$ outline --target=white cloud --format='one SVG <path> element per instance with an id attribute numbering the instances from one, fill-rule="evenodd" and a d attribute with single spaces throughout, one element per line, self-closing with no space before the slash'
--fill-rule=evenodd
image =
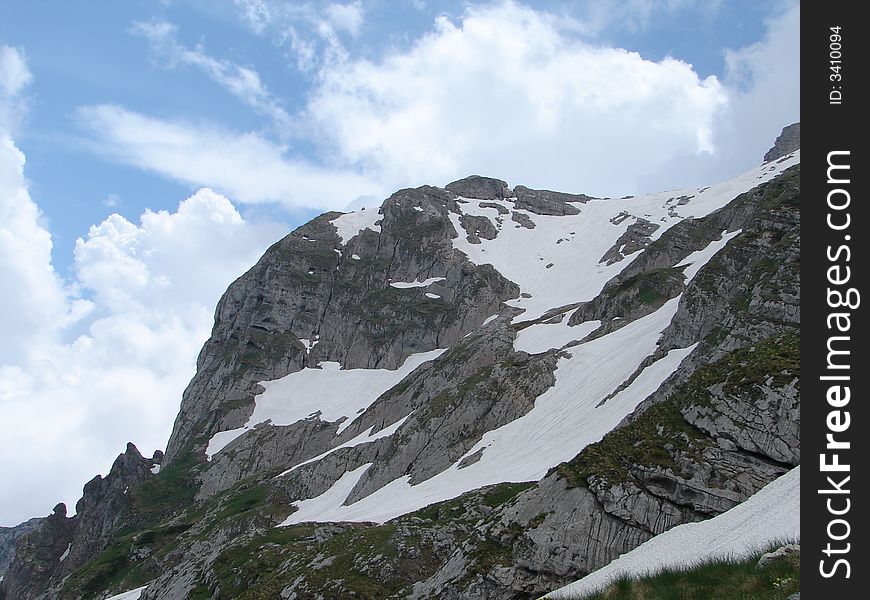
<path id="1" fill-rule="evenodd" d="M 689 65 L 671 58 L 655 63 L 626 50 L 589 45 L 565 34 L 552 16 L 509 2 L 469 10 L 458 25 L 439 17 L 435 29 L 406 51 L 393 53 L 378 61 L 342 61 L 328 65 L 322 71 L 306 112 L 318 139 L 338 155 L 340 163 L 351 165 L 388 183 L 388 187 L 440 183 L 472 173 L 489 174 L 519 183 L 597 194 L 635 191 L 637 177 L 648 169 L 657 169 L 675 154 L 710 151 L 713 120 L 727 100 L 720 83 L 712 77 L 701 80 Z"/>
<path id="2" fill-rule="evenodd" d="M 272 12 L 269 7 L 269 3 L 265 0 L 234 0 L 235 4 L 238 8 L 251 29 L 256 33 L 261 33 L 273 19 Z"/>
<path id="3" fill-rule="evenodd" d="M 10 97 L 17 95 L 22 89 L 30 83 L 32 77 L 21 54 L 14 48 L 4 45 L 0 47 L 0 95 Z"/>
<path id="4" fill-rule="evenodd" d="M 266 87 L 257 71 L 249 67 L 238 65 L 226 60 L 219 60 L 208 55 L 200 44 L 191 50 L 179 43 L 177 37 L 177 28 L 172 24 L 165 22 L 135 22 L 130 31 L 146 38 L 154 50 L 167 60 L 170 67 L 179 65 L 199 68 L 210 78 L 250 107 L 272 119 L 279 132 L 285 135 L 292 127 L 292 120 L 289 114 Z"/>
<path id="5" fill-rule="evenodd" d="M 765 152 L 769 148 L 783 127 L 800 120 L 800 4 L 791 3 L 785 7 L 784 12 L 768 20 L 764 38 L 755 44 L 736 50 L 726 50 L 725 57 L 727 68 L 723 86 L 729 100 L 727 106 L 717 115 L 713 125 L 712 141 L 716 150 L 715 155 L 699 155 L 688 153 L 675 156 L 659 172 L 651 171 L 642 179 L 645 189 L 656 189 L 677 184 L 684 186 L 703 185 L 732 176 L 760 163 Z"/>
<path id="6" fill-rule="evenodd" d="M 287 148 L 254 133 L 235 133 L 216 127 L 164 120 L 136 113 L 117 106 L 102 105 L 81 108 L 78 117 L 95 135 L 93 149 L 114 160 L 133 165 L 191 185 L 213 187 L 239 201 L 248 203 L 273 202 L 294 208 L 339 209 L 359 195 L 382 192 L 380 188 L 368 179 L 349 170 L 319 167 L 303 160 L 295 160 L 286 156 Z"/>
<path id="7" fill-rule="evenodd" d="M 257 260 L 266 247 L 285 232 L 282 226 L 247 223 L 227 199 L 209 190 L 202 190 L 182 202 L 175 212 L 145 212 L 137 225 L 116 214 L 95 226 L 76 245 L 73 280 L 64 283 L 51 264 L 51 237 L 31 196 L 24 176 L 25 158 L 0 121 L 0 280 L 4 281 L 0 302 L 0 411 L 4 426 L 0 446 L 0 525 L 12 525 L 32 516 L 48 514 L 57 501 L 65 501 L 72 510 L 84 483 L 100 471 L 104 473 L 129 439 L 145 453 L 165 446 L 183 390 L 194 371 L 196 354 L 210 332 L 215 304 L 227 285 Z M 28 78 L 17 64 L 14 80 L 5 70 L 0 75 L 6 81 L 24 82 L 6 87 L 20 95 Z M 0 97 L 0 111 L 17 98 Z"/>
<path id="8" fill-rule="evenodd" d="M 636 193 L 641 176 L 662 170 L 673 157 L 711 152 L 714 121 L 727 102 L 727 95 L 716 77 L 700 79 L 689 64 L 669 58 L 655 63 L 627 50 L 584 44 L 564 29 L 565 20 L 509 2 L 469 9 L 457 25 L 441 16 L 432 31 L 406 50 L 394 52 L 378 60 L 351 60 L 337 49 L 332 59 L 321 64 L 306 108 L 293 118 L 297 135 L 318 148 L 321 166 L 291 156 L 287 148 L 256 134 L 238 134 L 215 127 L 157 119 L 114 106 L 85 107 L 79 115 L 95 134 L 95 145 L 109 157 L 191 184 L 212 186 L 242 202 L 282 202 L 291 206 L 339 208 L 361 195 L 382 196 L 402 186 L 445 183 L 472 173 L 488 174 L 524 184 L 601 195 Z M 172 26 L 151 23 L 150 39 L 174 41 Z M 321 19 L 322 35 L 334 35 L 333 25 Z M 185 55 L 191 64 L 202 59 Z M 307 4 L 294 8 L 305 13 Z"/>
<path id="9" fill-rule="evenodd" d="M 194 372 L 196 355 L 209 333 L 216 302 L 227 285 L 251 265 L 284 230 L 275 225 L 256 225 L 246 222 L 226 198 L 203 189 L 181 203 L 176 212 L 146 212 L 138 225 L 113 214 L 76 242 L 74 287 L 88 294 L 89 300 L 78 299 L 62 289 L 43 248 L 37 260 L 31 260 L 26 243 L 4 247 L 2 255 L 20 266 L 17 270 L 1 272 L 10 294 L 4 294 L 2 313 L 13 321 L 2 325 L 23 348 L 5 343 L 0 368 L 0 410 L 7 425 L 0 440 L 0 478 L 15 485 L 4 485 L 0 494 L 0 523 L 10 524 L 48 511 L 60 499 L 73 506 L 81 492 L 81 486 L 97 472 L 104 472 L 130 439 L 145 453 L 165 446 L 185 386 Z M 50 237 L 33 219 L 21 219 L 15 224 L 29 226 L 17 233 L 23 242 Z M 31 203 L 25 193 L 13 198 L 4 195 L 3 208 Z M 8 156 L 1 156 L 0 165 L 9 165 Z M 10 292 L 21 290 L 18 301 Z M 70 340 L 72 331 L 83 332 Z"/>
<path id="10" fill-rule="evenodd" d="M 26 107 L 21 97 L 23 90 L 28 86 L 32 79 L 32 75 L 27 67 L 23 54 L 15 48 L 0 44 L 0 133 L 12 131 L 13 126 L 20 122 L 26 111 Z"/>
<path id="11" fill-rule="evenodd" d="M 362 4 L 359 0 L 346 4 L 330 4 L 326 9 L 326 20 L 335 30 L 348 32 L 352 36 L 357 36 L 364 21 L 364 12 Z"/>
<path id="12" fill-rule="evenodd" d="M 289 44 L 288 56 L 301 72 L 308 73 L 315 66 L 346 59 L 347 54 L 339 34 L 346 34 L 353 38 L 357 37 L 365 21 L 365 8 L 360 0 L 344 3 L 300 2 L 285 2 L 281 0 L 235 0 L 236 7 L 251 31 L 259 35 L 273 35 L 278 46 L 284 47 Z"/>

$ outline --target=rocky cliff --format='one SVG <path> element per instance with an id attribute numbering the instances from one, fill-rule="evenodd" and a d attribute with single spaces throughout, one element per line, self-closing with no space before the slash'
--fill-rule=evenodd
<path id="1" fill-rule="evenodd" d="M 782 152 L 760 167 L 722 185 L 611 200 L 516 186 L 476 175 L 444 186 L 400 190 L 376 210 L 321 215 L 272 246 L 253 268 L 231 285 L 218 304 L 213 332 L 201 351 L 165 453 L 146 460 L 131 444 L 106 476 L 89 482 L 72 518 L 61 506 L 21 541 L 1 589 L 8 598 L 94 598 L 148 584 L 141 598 L 533 598 L 572 581 L 677 524 L 718 516 L 800 463 L 799 337 L 800 191 L 799 152 Z"/>

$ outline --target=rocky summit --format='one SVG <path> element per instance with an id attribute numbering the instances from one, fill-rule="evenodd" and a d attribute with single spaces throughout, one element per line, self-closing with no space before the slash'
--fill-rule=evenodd
<path id="1" fill-rule="evenodd" d="M 71 517 L 64 505 L 12 536 L 18 542 L 0 588 L 7 599 L 137 598 L 144 600 L 243 598 L 441 598 L 484 599 L 538 598 L 573 582 L 675 527 L 701 521 L 718 522 L 749 498 L 772 498 L 769 484 L 795 474 L 799 461 L 800 190 L 799 135 L 792 127 L 782 135 L 762 165 L 732 180 L 706 187 L 615 199 L 540 190 L 476 175 L 446 185 L 399 190 L 378 208 L 319 216 L 276 243 L 219 299 L 211 336 L 202 348 L 165 451 L 146 458 L 130 443 L 107 475 L 88 481 Z M 784 535 L 777 519 L 730 519 L 755 549 Z"/>

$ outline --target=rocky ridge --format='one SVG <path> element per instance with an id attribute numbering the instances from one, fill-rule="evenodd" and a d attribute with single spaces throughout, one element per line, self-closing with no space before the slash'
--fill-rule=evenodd
<path id="1" fill-rule="evenodd" d="M 217 308 L 214 331 L 199 356 L 197 374 L 186 391 L 165 457 L 143 458 L 131 444 L 106 476 L 89 482 L 72 518 L 60 507 L 21 542 L 2 589 L 8 598 L 91 598 L 151 582 L 141 598 L 317 597 L 330 598 L 532 598 L 571 581 L 677 524 L 712 517 L 741 502 L 799 462 L 799 168 L 781 158 L 757 175 L 757 184 L 724 199 L 717 210 L 703 212 L 711 191 L 654 196 L 660 213 L 583 196 L 508 186 L 504 181 L 474 176 L 448 185 L 398 191 L 377 212 L 320 216 L 275 244 L 253 268 L 228 288 Z M 321 500 L 321 514 L 344 514 L 344 508 L 376 503 L 402 479 L 411 491 L 482 470 L 493 458 L 498 433 L 532 418 L 545 397 L 560 395 L 566 371 L 586 350 L 659 321 L 662 327 L 622 383 L 593 401 L 612 411 L 632 393 L 637 397 L 599 442 L 577 447 L 532 478 L 459 488 L 440 502 L 413 502 L 393 516 L 314 524 L 294 519 L 347 481 L 346 491 L 333 509 Z M 431 352 L 396 385 L 374 391 L 358 412 L 331 419 L 322 410 L 291 423 L 251 422 L 264 395 L 258 382 L 305 375 L 330 362 L 379 377 Z M 544 276 L 572 271 L 574 228 L 606 209 L 613 234 L 590 259 L 602 283 L 560 292 L 535 287 L 498 261 L 499 242 L 553 236 L 546 248 L 518 247 Z M 658 383 L 638 397 L 635 391 L 660 371 Z"/>

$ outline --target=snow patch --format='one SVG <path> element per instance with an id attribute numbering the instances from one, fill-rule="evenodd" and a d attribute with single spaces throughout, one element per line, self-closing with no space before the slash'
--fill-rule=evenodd
<path id="1" fill-rule="evenodd" d="M 490 264 L 506 278 L 518 284 L 531 298 L 519 298 L 506 302 L 511 306 L 525 309 L 522 320 L 534 320 L 553 307 L 591 300 L 599 294 L 605 284 L 625 268 L 630 261 L 625 260 L 609 265 L 598 262 L 634 220 L 618 218 L 620 214 L 642 215 L 660 226 L 651 237 L 654 241 L 671 227 L 688 216 L 700 218 L 722 207 L 740 194 L 778 175 L 788 168 L 800 162 L 799 151 L 772 170 L 756 168 L 729 181 L 701 189 L 678 190 L 622 199 L 595 199 L 585 203 L 582 214 L 560 216 L 534 215 L 536 229 L 516 228 L 503 228 L 493 240 L 481 239 L 479 244 L 469 243 L 460 222 L 461 214 L 449 213 L 450 220 L 459 235 L 452 240 L 453 246 L 467 255 L 476 264 Z M 461 204 L 461 212 L 467 215 L 490 216 L 491 209 L 482 209 L 474 203 Z M 681 195 L 694 196 L 681 207 L 685 214 L 674 213 L 667 201 Z"/>
<path id="2" fill-rule="evenodd" d="M 533 409 L 524 416 L 487 433 L 464 456 L 468 456 L 483 448 L 488 448 L 477 462 L 459 469 L 462 457 L 450 468 L 427 480 L 412 486 L 408 475 L 398 478 L 367 497 L 347 506 L 343 505 L 350 491 L 364 473 L 362 468 L 344 476 L 322 495 L 299 503 L 306 510 L 293 513 L 284 524 L 306 521 L 372 521 L 381 523 L 433 503 L 449 499 L 485 485 L 503 482 L 535 481 L 544 476 L 550 468 L 575 456 L 588 444 L 598 441 L 662 384 L 696 346 L 670 351 L 666 356 L 646 367 L 630 385 L 603 404 L 598 404 L 632 375 L 643 359 L 655 350 L 660 333 L 665 329 L 676 312 L 679 298 L 674 298 L 663 305 L 659 310 L 607 335 L 569 349 L 568 356 L 558 359 L 555 385 L 537 398 Z"/>
<path id="3" fill-rule="evenodd" d="M 655 537 L 580 580 L 548 594 L 545 598 L 554 599 L 581 597 L 603 589 L 615 580 L 625 576 L 636 578 L 668 569 L 689 567 L 693 564 L 721 558 L 747 558 L 773 541 L 800 540 L 800 467 L 798 466 L 769 484 L 741 504 L 709 520 L 679 525 Z"/>
<path id="4" fill-rule="evenodd" d="M 138 588 L 115 595 L 105 599 L 106 600 L 138 600 L 141 596 L 148 586 L 147 585 Z"/>
<path id="5" fill-rule="evenodd" d="M 67 547 L 61 556 L 60 555 L 59 561 L 62 562 L 68 557 L 71 549 L 71 543 L 69 543 Z"/>
<path id="6" fill-rule="evenodd" d="M 159 474 L 161 468 L 161 464 L 155 464 L 151 467 L 150 471 L 154 474 Z"/>
<path id="7" fill-rule="evenodd" d="M 569 319 L 567 314 L 560 323 L 548 324 L 537 324 L 529 326 L 519 331 L 514 342 L 514 350 L 527 352 L 531 354 L 545 352 L 550 349 L 559 349 L 572 341 L 579 341 L 600 327 L 601 321 L 588 321 L 572 327 L 567 324 Z"/>
<path id="8" fill-rule="evenodd" d="M 305 338 L 299 338 L 299 340 L 304 346 L 306 351 L 306 355 L 310 354 L 311 350 L 319 343 L 319 339 L 310 340 Z"/>
<path id="9" fill-rule="evenodd" d="M 495 320 L 499 315 L 498 313 L 495 314 L 490 316 L 485 319 L 481 325 L 481 327 L 482 327 Z"/>
<path id="10" fill-rule="evenodd" d="M 402 289 L 426 287 L 434 283 L 446 280 L 446 277 L 430 277 L 423 281 L 407 282 L 390 282 L 390 286 L 396 288 Z"/>
<path id="11" fill-rule="evenodd" d="M 441 296 L 436 294 L 427 292 L 425 295 L 427 298 L 434 299 L 439 299 L 442 297 Z"/>
<path id="12" fill-rule="evenodd" d="M 336 229 L 342 245 L 346 245 L 349 240 L 356 236 L 364 229 L 369 229 L 375 232 L 381 232 L 380 224 L 375 223 L 382 218 L 378 210 L 373 209 L 366 211 L 364 210 L 343 214 L 331 221 Z"/>
<path id="13" fill-rule="evenodd" d="M 277 477 L 283 476 L 307 464 L 316 462 L 341 449 L 354 447 L 366 443 L 372 442 L 393 435 L 408 418 L 410 413 L 391 425 L 375 433 L 372 433 L 375 427 L 374 425 L 365 432 L 340 445 L 321 454 L 297 464 L 278 475 Z"/>
<path id="14" fill-rule="evenodd" d="M 248 430 L 261 423 L 268 423 L 274 426 L 289 425 L 305 419 L 314 418 L 329 422 L 345 419 L 338 427 L 338 435 L 379 397 L 398 383 L 419 366 L 438 357 L 444 349 L 410 355 L 397 370 L 377 369 L 356 369 L 342 370 L 340 363 L 329 361 L 322 362 L 319 369 L 306 368 L 276 380 L 259 382 L 266 390 L 255 397 L 255 409 L 244 427 L 217 433 L 210 439 L 206 452 L 209 459 L 231 442 Z"/>
<path id="15" fill-rule="evenodd" d="M 354 260 L 361 260 L 361 257 L 357 254 L 353 253 L 351 257 Z"/>
<path id="16" fill-rule="evenodd" d="M 733 238 L 742 233 L 742 229 L 729 233 L 726 231 L 721 232 L 721 239 L 712 241 L 704 249 L 693 252 L 675 267 L 687 266 L 683 272 L 686 277 L 686 283 L 692 280 L 699 270 Z"/>

